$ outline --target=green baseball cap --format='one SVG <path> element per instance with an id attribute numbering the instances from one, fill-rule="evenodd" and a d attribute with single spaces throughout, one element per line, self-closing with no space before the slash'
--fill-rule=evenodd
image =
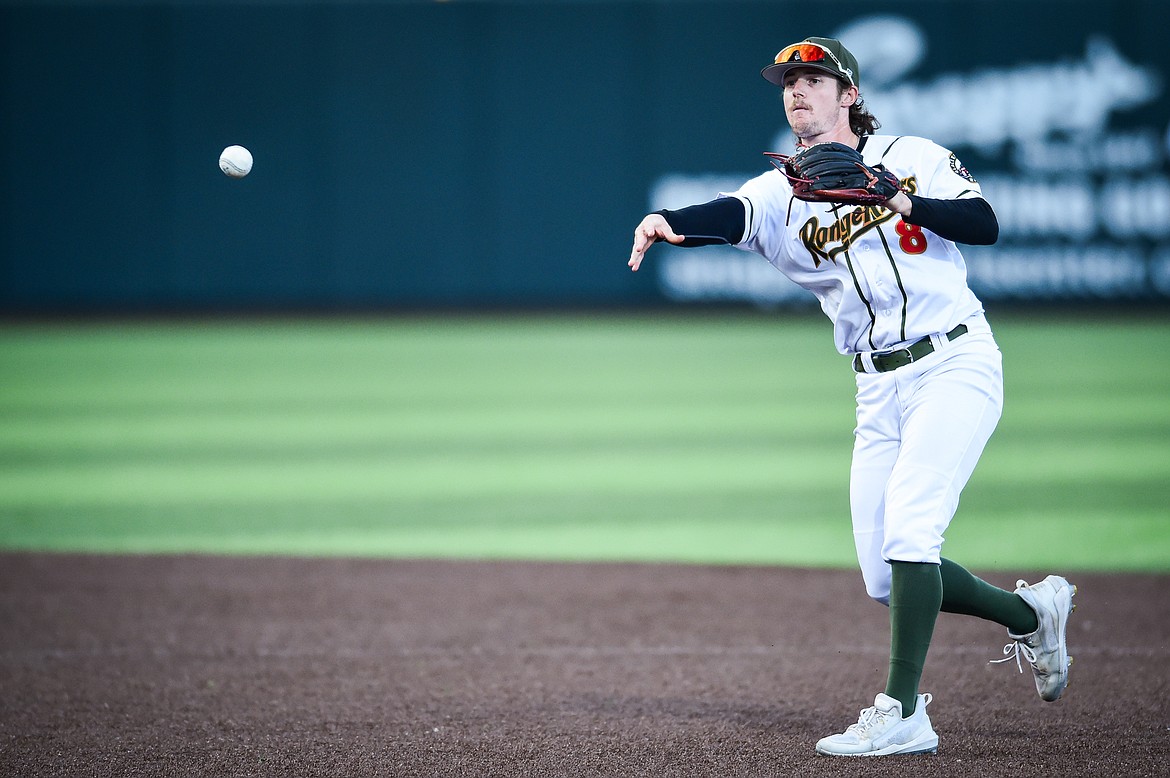
<path id="1" fill-rule="evenodd" d="M 856 58 L 839 40 L 820 37 L 809 37 L 800 42 L 787 46 L 778 53 L 773 64 L 767 66 L 760 72 L 764 78 L 775 85 L 782 86 L 786 73 L 793 68 L 804 67 L 821 70 L 855 87 L 859 87 L 859 68 Z"/>

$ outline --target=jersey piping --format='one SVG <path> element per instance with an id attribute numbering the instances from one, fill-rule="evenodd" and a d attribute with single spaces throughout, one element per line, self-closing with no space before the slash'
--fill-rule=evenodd
<path id="1" fill-rule="evenodd" d="M 879 160 L 879 164 L 884 161 L 885 157 L 890 151 L 896 143 L 901 140 L 905 136 L 898 136 L 892 141 L 882 153 Z M 860 152 L 860 146 L 859 149 Z"/>
<path id="2" fill-rule="evenodd" d="M 745 215 L 746 221 L 742 235 L 743 239 L 747 238 L 751 232 L 754 221 L 754 204 L 750 198 L 746 197 L 738 197 L 741 201 L 746 203 Z"/>
<path id="3" fill-rule="evenodd" d="M 874 332 L 876 325 L 876 315 L 873 307 L 865 295 L 854 267 L 851 257 L 850 251 L 847 246 L 843 253 L 845 258 L 847 267 L 853 282 L 855 290 L 859 298 L 864 304 L 870 320 L 868 339 L 871 350 L 875 349 L 876 345 L 873 339 Z"/>
<path id="4" fill-rule="evenodd" d="M 877 233 L 880 239 L 893 271 L 902 300 L 901 309 L 900 334 L 900 340 L 904 341 L 907 340 L 906 329 L 908 314 L 908 294 L 905 288 L 897 262 L 882 229 L 880 224 L 877 228 Z"/>

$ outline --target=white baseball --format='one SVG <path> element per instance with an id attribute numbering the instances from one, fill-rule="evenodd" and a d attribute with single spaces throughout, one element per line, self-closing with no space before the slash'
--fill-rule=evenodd
<path id="1" fill-rule="evenodd" d="M 247 148 L 239 145 L 232 145 L 225 148 L 219 157 L 219 166 L 223 173 L 232 178 L 241 178 L 247 175 L 251 171 L 253 164 L 253 156 Z"/>

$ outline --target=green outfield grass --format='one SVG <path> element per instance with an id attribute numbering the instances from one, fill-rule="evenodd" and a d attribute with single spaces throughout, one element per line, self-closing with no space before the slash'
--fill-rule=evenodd
<path id="1" fill-rule="evenodd" d="M 0 549 L 64 551 L 414 556 L 852 566 L 847 485 L 853 418 L 851 371 L 832 347 L 829 324 L 820 317 L 722 316 L 439 317 L 368 320 L 34 324 L 0 327 Z M 1170 316 L 1127 321 L 1006 317 L 994 321 L 1008 370 L 1006 411 L 949 532 L 946 553 L 972 567 L 1170 570 Z"/>

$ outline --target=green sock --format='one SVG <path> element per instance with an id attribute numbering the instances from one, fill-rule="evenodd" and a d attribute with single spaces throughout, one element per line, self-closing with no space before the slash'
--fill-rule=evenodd
<path id="1" fill-rule="evenodd" d="M 943 584 L 939 565 L 928 563 L 914 563 L 891 561 L 892 579 L 890 600 L 891 648 L 889 672 L 885 694 L 901 702 L 903 717 L 909 717 L 915 710 L 919 683 L 943 597 Z"/>
<path id="2" fill-rule="evenodd" d="M 1038 625 L 1035 613 L 1017 594 L 996 587 L 976 577 L 960 565 L 944 558 L 941 565 L 943 592 L 942 611 L 975 616 L 1001 624 L 1017 635 L 1029 634 L 1037 629 Z"/>

